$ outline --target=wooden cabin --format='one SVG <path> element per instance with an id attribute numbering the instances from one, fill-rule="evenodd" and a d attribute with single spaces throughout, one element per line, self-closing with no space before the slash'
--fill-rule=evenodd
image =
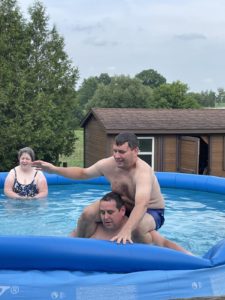
<path id="1" fill-rule="evenodd" d="M 119 133 L 127 131 L 135 133 L 139 139 L 140 147 L 139 156 L 151 165 L 155 171 L 168 172 L 179 172 L 199 174 L 206 174 L 225 177 L 225 109 L 150 109 L 106 108 L 93 108 L 86 116 L 80 125 L 84 128 L 84 166 L 88 167 L 100 159 L 107 157 L 112 155 L 112 147 L 115 136 Z"/>

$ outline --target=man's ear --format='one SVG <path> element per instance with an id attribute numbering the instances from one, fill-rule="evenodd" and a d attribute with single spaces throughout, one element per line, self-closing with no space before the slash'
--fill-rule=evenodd
<path id="1" fill-rule="evenodd" d="M 136 146 L 133 150 L 138 154 L 139 152 L 139 148 L 137 147 Z"/>
<path id="2" fill-rule="evenodd" d="M 121 212 L 123 213 L 123 217 L 126 213 L 126 207 L 123 205 L 120 210 L 121 210 Z"/>

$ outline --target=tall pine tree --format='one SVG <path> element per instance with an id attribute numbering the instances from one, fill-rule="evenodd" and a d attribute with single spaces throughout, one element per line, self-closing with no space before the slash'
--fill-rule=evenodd
<path id="1" fill-rule="evenodd" d="M 0 40 L 0 121 L 1 125 L 0 130 L 0 138 L 1 142 L 0 147 L 0 170 L 4 169 L 12 163 L 12 159 L 15 159 L 15 155 L 18 145 L 17 135 L 19 135 L 18 124 L 19 115 L 18 111 L 21 109 L 19 103 L 23 97 L 23 84 L 24 70 L 27 66 L 26 58 L 27 56 L 27 42 L 25 34 L 25 24 L 15 0 L 1 0 L 0 5 L 0 33 L 1 31 Z"/>
<path id="2" fill-rule="evenodd" d="M 1 0 L 0 25 L 5 34 L 1 37 L 0 42 L 3 46 L 0 54 L 0 58 L 3 63 L 3 69 L 1 68 L 0 94 L 1 112 L 4 110 L 4 118 L 3 122 L 5 127 L 4 133 L 0 129 L 0 139 L 7 142 L 0 146 L 0 152 L 1 170 L 6 170 L 12 167 L 16 162 L 16 151 L 23 146 L 29 146 L 33 147 L 39 158 L 57 163 L 60 154 L 68 155 L 72 153 L 75 141 L 74 130 L 76 126 L 75 114 L 76 106 L 76 96 L 75 87 L 78 77 L 78 70 L 72 64 L 64 50 L 64 42 L 63 38 L 59 36 L 55 27 L 50 30 L 48 28 L 48 18 L 42 5 L 38 1 L 29 10 L 30 18 L 30 22 L 25 22 L 19 10 L 16 6 L 16 1 L 10 0 Z M 8 30 L 4 24 L 4 20 L 8 21 Z M 5 54 L 6 54 L 12 59 L 10 60 Z"/>

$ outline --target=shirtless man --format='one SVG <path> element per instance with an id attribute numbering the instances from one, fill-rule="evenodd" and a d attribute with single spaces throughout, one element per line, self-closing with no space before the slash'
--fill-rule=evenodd
<path id="1" fill-rule="evenodd" d="M 100 201 L 100 211 L 101 223 L 98 223 L 96 230 L 91 237 L 92 238 L 104 240 L 111 240 L 114 236 L 118 234 L 122 227 L 124 226 L 128 219 L 126 215 L 126 209 L 123 201 L 119 194 L 112 192 L 105 194 Z M 154 230 L 148 233 L 151 235 L 153 245 L 154 244 L 163 247 L 171 248 L 172 249 L 183 252 L 187 254 L 191 254 L 191 253 L 177 244 L 171 241 L 166 239 L 160 235 L 157 231 Z M 73 237 L 77 237 L 76 228 L 70 235 Z M 133 242 L 135 242 L 135 238 L 132 238 Z"/>
<path id="2" fill-rule="evenodd" d="M 127 214 L 129 217 L 126 223 L 111 240 L 124 243 L 128 242 L 132 243 L 131 235 L 137 242 L 144 243 L 152 243 L 152 238 L 148 232 L 160 228 L 164 222 L 164 200 L 160 190 L 159 184 L 155 175 L 151 167 L 144 161 L 138 157 L 138 140 L 135 134 L 131 133 L 121 133 L 116 136 L 113 148 L 113 156 L 100 160 L 93 165 L 87 168 L 71 167 L 66 168 L 62 167 L 57 167 L 48 162 L 40 161 L 33 162 L 33 166 L 38 170 L 42 170 L 51 173 L 55 173 L 73 179 L 87 179 L 101 176 L 105 176 L 111 184 L 111 188 L 113 192 L 117 192 L 121 196 L 125 203 Z M 99 210 L 99 200 L 85 208 L 78 222 L 77 233 L 78 237 L 88 237 L 92 236 L 96 229 L 97 223 L 100 219 Z"/>

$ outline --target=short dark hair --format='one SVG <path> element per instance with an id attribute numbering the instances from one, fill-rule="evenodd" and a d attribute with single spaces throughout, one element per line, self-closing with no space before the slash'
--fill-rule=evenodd
<path id="1" fill-rule="evenodd" d="M 102 201 L 109 201 L 114 200 L 116 203 L 117 210 L 118 209 L 120 210 L 122 206 L 126 205 L 125 204 L 123 200 L 119 194 L 114 192 L 110 192 L 106 194 L 99 200 Z"/>
<path id="2" fill-rule="evenodd" d="M 21 156 L 25 153 L 26 153 L 30 156 L 32 161 L 36 160 L 35 159 L 35 154 L 32 148 L 28 147 L 25 147 L 21 149 L 18 151 L 18 158 L 19 160 Z"/>
<path id="3" fill-rule="evenodd" d="M 123 132 L 119 134 L 115 137 L 115 144 L 118 146 L 120 146 L 127 142 L 129 146 L 132 150 L 138 147 L 139 147 L 139 142 L 136 135 L 134 133 L 128 132 Z"/>

